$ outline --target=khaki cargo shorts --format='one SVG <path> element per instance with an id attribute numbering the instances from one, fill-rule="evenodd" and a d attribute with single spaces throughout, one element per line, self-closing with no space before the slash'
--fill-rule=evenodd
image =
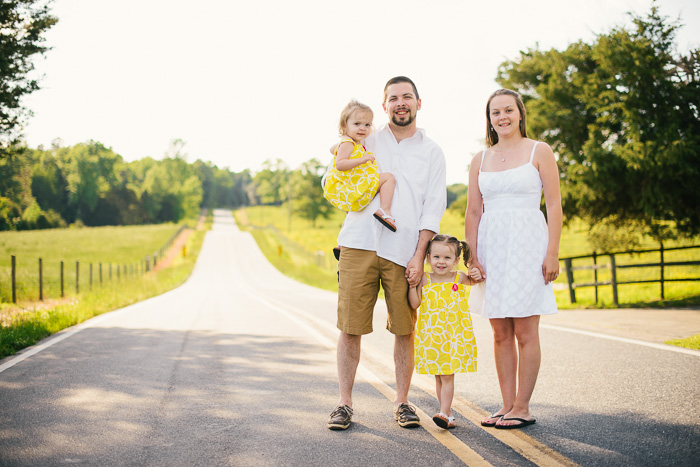
<path id="1" fill-rule="evenodd" d="M 339 266 L 338 317 L 337 327 L 346 334 L 357 335 L 367 334 L 373 332 L 372 321 L 374 307 L 378 296 L 380 284 L 384 291 L 388 311 L 387 330 L 396 335 L 407 335 L 413 332 L 416 321 L 417 313 L 408 303 L 408 283 L 405 277 L 405 268 L 388 260 L 378 257 L 375 251 L 363 250 L 341 247 Z"/>

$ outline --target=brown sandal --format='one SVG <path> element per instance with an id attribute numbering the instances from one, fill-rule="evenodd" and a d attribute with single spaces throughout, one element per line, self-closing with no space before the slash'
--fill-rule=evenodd
<path id="1" fill-rule="evenodd" d="M 386 227 L 393 232 L 396 232 L 397 229 L 395 223 L 396 219 L 392 217 L 387 215 L 383 209 L 379 208 L 373 215 L 376 219 Z"/>

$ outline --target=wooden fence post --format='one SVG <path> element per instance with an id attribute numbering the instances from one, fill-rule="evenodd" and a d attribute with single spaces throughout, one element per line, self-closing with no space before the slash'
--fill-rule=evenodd
<path id="1" fill-rule="evenodd" d="M 90 263 L 89 266 L 89 288 L 92 289 L 93 281 L 93 263 Z"/>
<path id="2" fill-rule="evenodd" d="M 598 284 L 597 263 L 597 253 L 594 251 L 592 255 L 593 259 L 594 271 L 594 282 L 596 285 L 594 286 L 595 294 L 595 303 L 597 304 L 599 301 L 598 291 L 598 287 L 597 282 Z"/>
<path id="3" fill-rule="evenodd" d="M 102 264 L 100 261 L 99 266 L 99 282 L 101 286 L 103 282 L 102 268 Z"/>
<path id="4" fill-rule="evenodd" d="M 613 302 L 615 306 L 619 306 L 617 285 L 616 270 L 615 255 L 611 253 L 610 257 L 611 279 L 612 290 L 613 294 Z"/>
<path id="5" fill-rule="evenodd" d="M 39 258 L 38 263 L 39 261 L 39 300 L 43 302 L 43 267 L 42 258 Z"/>
<path id="6" fill-rule="evenodd" d="M 664 290 L 664 251 L 663 242 L 660 241 L 660 251 L 659 249 L 660 255 L 660 291 L 662 301 L 665 297 Z"/>
<path id="7" fill-rule="evenodd" d="M 64 261 L 60 261 L 60 279 L 61 297 L 63 298 L 65 297 L 64 288 Z"/>
<path id="8" fill-rule="evenodd" d="M 15 255 L 11 255 L 11 267 L 12 297 L 12 301 L 13 303 L 17 303 L 16 291 L 16 259 Z"/>
<path id="9" fill-rule="evenodd" d="M 569 257 L 563 261 L 565 261 L 565 265 L 570 298 L 571 304 L 576 303 L 576 299 L 574 287 L 574 277 L 573 272 L 572 261 Z"/>
<path id="10" fill-rule="evenodd" d="M 76 294 L 80 293 L 79 292 L 79 263 L 80 262 L 76 261 Z"/>

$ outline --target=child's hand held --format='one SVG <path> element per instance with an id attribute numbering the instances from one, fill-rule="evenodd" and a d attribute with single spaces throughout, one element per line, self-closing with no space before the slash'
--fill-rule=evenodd
<path id="1" fill-rule="evenodd" d="M 469 275 L 473 280 L 478 281 L 482 278 L 480 270 L 477 268 L 471 268 L 469 271 Z"/>

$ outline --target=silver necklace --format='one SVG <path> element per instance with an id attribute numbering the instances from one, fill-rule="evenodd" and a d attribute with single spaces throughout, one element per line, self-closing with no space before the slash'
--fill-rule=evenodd
<path id="1" fill-rule="evenodd" d="M 504 153 L 504 152 L 499 149 L 499 153 L 501 154 L 501 162 L 505 162 L 506 158 L 506 157 L 509 153 L 520 145 L 525 138 L 521 138 L 521 140 L 515 145 Z"/>

